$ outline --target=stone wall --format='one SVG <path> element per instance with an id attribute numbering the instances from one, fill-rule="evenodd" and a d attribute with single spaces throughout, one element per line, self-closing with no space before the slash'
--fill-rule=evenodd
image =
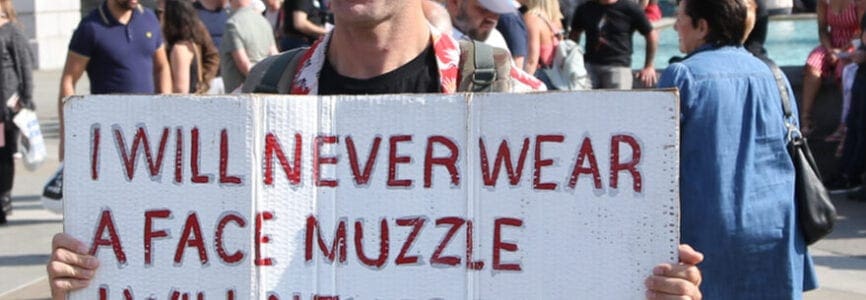
<path id="1" fill-rule="evenodd" d="M 43 70 L 50 69 L 61 69 L 65 62 L 69 41 L 81 18 L 101 4 L 105 0 L 12 0 L 26 35 L 30 38 L 30 45 L 36 57 L 36 67 Z M 138 0 L 143 6 L 153 7 L 155 0 Z"/>
<path id="2" fill-rule="evenodd" d="M 13 0 L 19 19 L 23 26 L 25 34 L 30 38 L 30 45 L 36 57 L 36 68 L 41 69 L 61 69 L 65 62 L 66 50 L 74 29 L 80 20 L 80 5 L 77 1 L 59 0 Z"/>

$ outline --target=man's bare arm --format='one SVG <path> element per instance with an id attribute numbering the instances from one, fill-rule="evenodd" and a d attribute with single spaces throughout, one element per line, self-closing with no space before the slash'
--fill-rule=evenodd
<path id="1" fill-rule="evenodd" d="M 245 50 L 246 49 L 238 49 L 231 52 L 234 62 L 239 71 L 245 76 L 248 76 L 249 72 L 252 67 L 252 65 Z"/>
<path id="2" fill-rule="evenodd" d="M 164 44 L 156 50 L 153 56 L 153 73 L 156 93 L 163 94 L 171 93 L 172 89 L 171 76 L 171 72 Z"/>
<path id="3" fill-rule="evenodd" d="M 83 74 L 89 62 L 89 57 L 84 56 L 71 51 L 69 51 L 61 77 L 60 84 L 60 91 L 57 103 L 58 107 L 58 113 L 60 134 L 59 153 L 59 160 L 63 162 L 64 154 L 64 132 L 63 103 L 65 98 L 74 94 L 75 94 L 75 85 Z"/>

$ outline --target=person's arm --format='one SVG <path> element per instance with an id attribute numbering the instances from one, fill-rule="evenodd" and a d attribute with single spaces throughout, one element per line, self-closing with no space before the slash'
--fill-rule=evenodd
<path id="1" fill-rule="evenodd" d="M 538 67 L 540 52 L 540 46 L 541 42 L 540 33 L 542 22 L 539 17 L 528 12 L 524 17 L 524 22 L 526 23 L 527 31 L 527 54 L 522 68 L 529 74 L 534 74 Z"/>
<path id="2" fill-rule="evenodd" d="M 654 65 L 654 58 L 658 44 L 658 30 L 651 29 L 645 36 L 646 42 L 646 48 L 644 68 L 637 73 L 636 76 L 643 84 L 646 88 L 652 87 L 657 83 L 657 74 Z"/>
<path id="3" fill-rule="evenodd" d="M 52 242 L 52 254 L 46 266 L 52 299 L 57 300 L 61 300 L 66 299 L 66 293 L 87 287 L 90 283 L 99 265 L 98 259 L 92 255 L 88 255 L 88 249 L 85 244 L 64 233 L 59 233 L 54 236 Z"/>
<path id="4" fill-rule="evenodd" d="M 244 76 L 248 75 L 252 65 L 244 48 L 240 48 L 231 52 L 232 57 L 234 61 L 235 65 L 238 69 Z"/>
<path id="5" fill-rule="evenodd" d="M 165 94 L 170 93 L 172 89 L 171 76 L 171 69 L 169 65 L 165 47 L 163 44 L 154 52 L 153 59 L 153 72 L 155 88 L 156 93 L 161 94 Z"/>
<path id="6" fill-rule="evenodd" d="M 675 264 L 666 263 L 658 265 L 653 268 L 653 275 L 649 276 L 645 282 L 647 290 L 646 299 L 702 299 L 702 295 L 699 288 L 702 278 L 701 272 L 696 265 L 703 261 L 703 254 L 682 243 L 679 247 L 679 263 Z"/>
<path id="7" fill-rule="evenodd" d="M 319 26 L 313 23 L 308 20 L 308 14 L 303 11 L 293 11 L 292 14 L 293 20 L 292 24 L 295 29 L 305 35 L 310 36 L 315 36 L 317 37 L 326 34 L 326 30 L 323 26 Z"/>
<path id="8" fill-rule="evenodd" d="M 190 92 L 189 88 L 190 82 L 190 67 L 194 58 L 194 54 L 189 44 L 190 43 L 177 43 L 172 49 L 170 55 L 171 65 L 170 63 L 172 82 L 172 92 L 185 94 Z"/>
<path id="9" fill-rule="evenodd" d="M 279 51 L 276 45 L 277 44 L 272 44 L 270 48 L 269 49 L 269 56 L 270 56 L 274 55 L 279 54 Z"/>
<path id="10" fill-rule="evenodd" d="M 59 159 L 62 163 L 64 159 L 64 139 L 63 104 L 65 98 L 74 94 L 75 92 L 75 85 L 83 74 L 89 62 L 89 57 L 84 56 L 71 51 L 69 51 L 60 81 L 60 92 L 57 103 L 58 107 L 59 131 L 60 140 L 59 143 Z"/>

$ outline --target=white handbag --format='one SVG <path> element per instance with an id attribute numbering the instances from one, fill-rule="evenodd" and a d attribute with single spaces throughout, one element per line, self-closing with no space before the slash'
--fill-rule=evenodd
<path id="1" fill-rule="evenodd" d="M 47 155 L 44 140 L 42 135 L 37 117 L 34 111 L 27 109 L 21 109 L 13 119 L 13 123 L 18 127 L 21 132 L 21 136 L 19 152 L 23 154 L 23 161 L 26 168 L 31 171 L 37 169 L 44 161 Z"/>

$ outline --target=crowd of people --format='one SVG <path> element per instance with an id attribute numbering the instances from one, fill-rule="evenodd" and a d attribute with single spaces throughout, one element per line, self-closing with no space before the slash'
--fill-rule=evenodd
<path id="1" fill-rule="evenodd" d="M 675 19 L 680 51 L 684 54 L 659 75 L 653 63 L 659 36 L 652 23 L 661 17 L 658 0 L 599 0 L 577 1 L 545 0 L 374 0 L 361 3 L 344 0 L 158 0 L 155 11 L 143 7 L 135 0 L 107 0 L 81 20 L 71 40 L 62 78 L 58 105 L 75 92 L 75 83 L 87 71 L 93 94 L 137 94 L 170 93 L 211 94 L 259 91 L 271 68 L 278 68 L 280 76 L 269 92 L 318 95 L 339 94 L 444 93 L 468 91 L 521 92 L 555 89 L 543 69 L 552 67 L 555 48 L 567 39 L 583 43 L 585 67 L 595 89 L 628 89 L 636 87 L 678 88 L 681 101 L 680 191 L 682 212 L 681 239 L 681 263 L 660 265 L 647 279 L 648 298 L 800 299 L 803 292 L 817 287 L 813 264 L 798 226 L 794 205 L 794 169 L 786 150 L 788 130 L 784 121 L 780 90 L 792 91 L 790 85 L 780 87 L 766 62 L 767 9 L 765 0 L 678 0 Z M 828 140 L 839 141 L 845 187 L 859 186 L 866 164 L 866 84 L 866 69 L 858 66 L 866 60 L 866 0 L 820 0 L 816 2 L 820 45 L 810 53 L 805 67 L 801 113 L 791 120 L 805 137 L 813 133 L 812 108 L 823 78 L 836 78 L 845 98 L 842 122 Z M 9 121 L 18 108 L 32 108 L 31 56 L 9 0 L 0 0 L 0 100 L 16 95 L 17 103 L 0 108 L 0 203 L 5 211 L 11 186 L 17 130 Z M 86 286 L 99 264 L 79 241 L 60 233 L 55 238 L 48 270 L 54 299 L 62 299 L 67 292 Z M 471 39 L 494 47 L 495 80 L 479 90 L 466 75 L 461 53 L 472 45 Z M 646 39 L 645 60 L 642 69 L 631 70 L 632 36 L 636 31 Z M 852 191 L 851 198 L 866 199 L 866 190 Z"/>

